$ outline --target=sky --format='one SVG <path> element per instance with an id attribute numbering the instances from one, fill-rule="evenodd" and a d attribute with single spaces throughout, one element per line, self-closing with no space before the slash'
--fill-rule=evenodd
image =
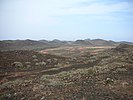
<path id="1" fill-rule="evenodd" d="M 50 40 L 56 39 L 65 40 L 69 40 L 86 39 L 90 38 L 91 39 L 102 38 L 100 39 L 119 41 L 128 41 L 133 42 L 133 0 L 0 0 L 0 40 L 30 39 L 39 40 L 43 39 Z"/>

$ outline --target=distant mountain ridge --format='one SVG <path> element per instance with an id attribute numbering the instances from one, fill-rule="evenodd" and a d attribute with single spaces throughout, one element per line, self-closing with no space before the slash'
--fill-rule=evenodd
<path id="1" fill-rule="evenodd" d="M 38 41 L 32 40 L 26 39 L 28 40 L 8 40 L 0 41 L 0 50 L 32 50 L 36 49 L 47 48 L 51 46 L 49 44 Z"/>
<path id="2" fill-rule="evenodd" d="M 65 45 L 69 46 L 78 45 L 82 46 L 80 45 L 91 46 L 116 46 L 122 43 L 124 44 L 128 44 L 133 45 L 133 43 L 131 42 L 121 41 L 123 42 L 117 42 L 109 40 L 109 41 L 101 39 L 91 39 L 93 40 L 89 39 L 82 40 L 70 41 L 63 41 L 55 39 L 51 41 L 45 40 L 41 40 L 35 41 L 37 40 L 32 40 L 26 39 L 28 40 L 6 40 L 0 41 L 0 50 L 38 50 L 48 48 L 50 48 L 62 46 L 67 46 Z"/>

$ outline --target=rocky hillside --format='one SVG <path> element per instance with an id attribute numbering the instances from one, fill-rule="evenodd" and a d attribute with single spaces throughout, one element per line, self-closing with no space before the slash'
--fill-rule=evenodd
<path id="1" fill-rule="evenodd" d="M 51 48 L 63 46 L 76 46 L 74 45 L 78 46 L 76 45 L 83 46 L 81 45 L 85 46 L 83 45 L 88 46 L 116 46 L 120 44 L 121 42 L 107 41 L 108 40 L 96 39 L 91 40 L 89 39 L 82 40 L 70 41 L 61 41 L 56 39 L 51 41 L 43 40 L 36 41 L 34 40 L 6 40 L 0 41 L 0 50 L 4 51 L 11 50 L 40 50 L 48 48 Z M 131 44 L 129 45 L 133 44 L 133 43 L 129 42 L 122 42 L 122 43 Z"/>
<path id="2" fill-rule="evenodd" d="M 49 44 L 38 41 L 30 40 L 3 40 L 5 41 L 0 41 L 0 50 L 7 50 L 5 51 L 10 50 L 32 50 L 43 49 L 51 47 L 54 47 L 50 45 Z"/>

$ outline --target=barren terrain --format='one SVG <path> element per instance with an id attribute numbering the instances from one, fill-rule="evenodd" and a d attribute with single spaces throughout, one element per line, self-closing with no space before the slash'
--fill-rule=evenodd
<path id="1" fill-rule="evenodd" d="M 112 46 L 98 46 L 94 47 L 86 46 L 73 46 L 75 47 L 68 46 L 64 46 L 50 49 L 40 50 L 42 51 L 24 50 L 2 51 L 0 53 L 0 99 L 3 100 L 132 100 L 133 98 L 133 46 L 122 44 L 116 47 Z"/>

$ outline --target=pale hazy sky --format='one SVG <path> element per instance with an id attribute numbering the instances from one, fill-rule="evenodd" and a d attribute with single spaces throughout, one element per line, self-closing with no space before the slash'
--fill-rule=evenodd
<path id="1" fill-rule="evenodd" d="M 133 0 L 0 0 L 0 40 L 7 39 L 45 39 L 50 40 L 55 39 L 68 40 L 72 40 L 89 38 L 93 39 L 94 38 L 100 38 L 110 40 L 108 39 L 119 41 L 132 41 L 133 43 Z"/>

